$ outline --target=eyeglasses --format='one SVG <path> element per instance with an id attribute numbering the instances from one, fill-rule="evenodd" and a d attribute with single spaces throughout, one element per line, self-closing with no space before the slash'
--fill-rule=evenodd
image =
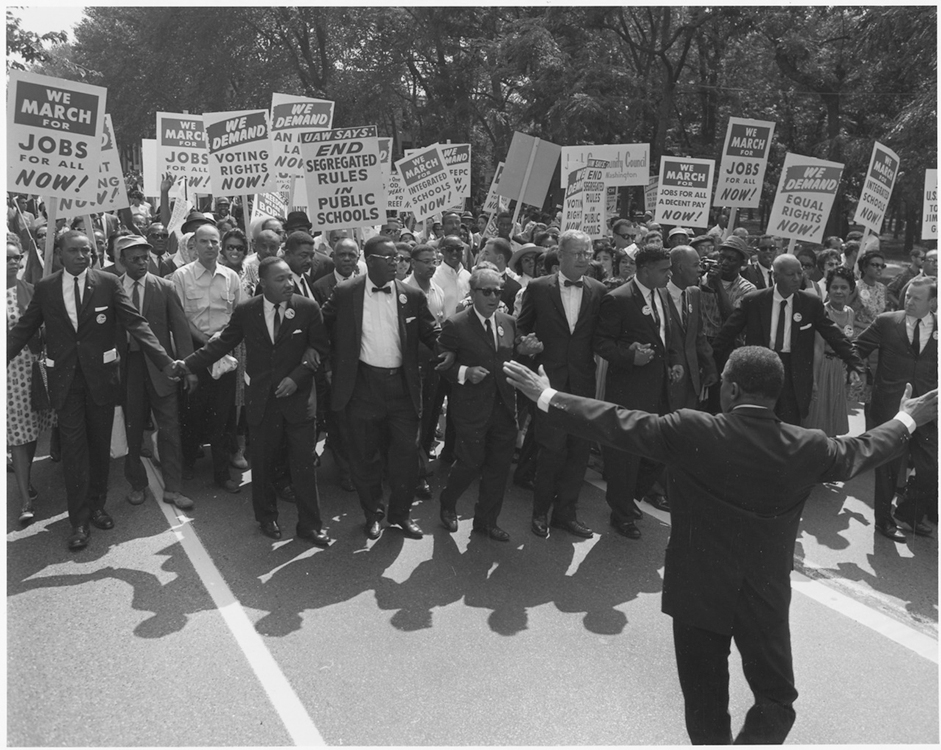
<path id="1" fill-rule="evenodd" d="M 374 254 L 369 256 L 369 258 L 374 258 L 382 261 L 390 265 L 397 264 L 398 260 L 398 255 L 388 255 Z"/>
<path id="2" fill-rule="evenodd" d="M 567 252 L 566 254 L 574 258 L 582 260 L 586 260 L 592 258 L 592 253 L 587 251 L 579 251 L 577 252 Z"/>
<path id="3" fill-rule="evenodd" d="M 633 236 L 629 233 L 615 233 L 616 235 L 617 236 L 623 239 L 629 239 Z"/>
<path id="4" fill-rule="evenodd" d="M 441 260 L 439 258 L 427 259 L 423 259 L 415 258 L 412 262 L 419 263 L 437 266 L 441 264 Z"/>
<path id="5" fill-rule="evenodd" d="M 482 294 L 487 297 L 497 297 L 501 295 L 503 291 L 503 288 L 479 288 L 474 290 Z"/>
<path id="6" fill-rule="evenodd" d="M 397 256 L 397 262 L 410 262 L 411 260 L 410 256 Z"/>
<path id="7" fill-rule="evenodd" d="M 169 233 L 149 233 L 148 236 L 153 238 L 156 239 L 167 239 L 169 235 L 167 234 Z"/>
<path id="8" fill-rule="evenodd" d="M 12 261 L 16 262 L 20 262 L 24 256 L 19 254 L 15 254 L 17 255 L 9 255 L 7 256 L 7 260 L 8 262 Z"/>

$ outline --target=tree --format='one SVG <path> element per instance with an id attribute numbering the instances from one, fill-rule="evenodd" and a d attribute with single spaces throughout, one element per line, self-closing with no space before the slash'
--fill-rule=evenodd
<path id="1" fill-rule="evenodd" d="M 49 59 L 50 50 L 45 47 L 48 43 L 52 48 L 67 41 L 67 34 L 63 31 L 51 32 L 41 35 L 22 29 L 21 20 L 8 8 L 6 12 L 6 19 L 7 71 L 14 70 L 25 70 L 33 64 L 45 62 Z M 22 57 L 23 63 L 12 58 L 16 56 Z"/>

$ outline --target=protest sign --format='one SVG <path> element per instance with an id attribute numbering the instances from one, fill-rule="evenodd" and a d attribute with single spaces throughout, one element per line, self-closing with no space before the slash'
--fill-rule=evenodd
<path id="1" fill-rule="evenodd" d="M 294 175 L 300 177 L 304 175 L 303 160 L 298 135 L 303 132 L 331 129 L 335 102 L 331 101 L 278 93 L 272 93 L 272 100 L 270 130 L 271 136 L 271 163 L 270 170 L 272 174 Z"/>
<path id="2" fill-rule="evenodd" d="M 938 240 L 938 228 L 937 169 L 925 169 L 925 175 L 922 229 L 921 240 Z"/>
<path id="3" fill-rule="evenodd" d="M 775 124 L 771 122 L 746 119 L 733 117 L 729 120 L 715 193 L 715 204 L 723 207 L 758 208 Z"/>
<path id="4" fill-rule="evenodd" d="M 455 199 L 450 207 L 463 210 L 465 199 L 471 196 L 471 144 L 437 144 L 440 150 L 451 175 L 455 190 Z"/>
<path id="5" fill-rule="evenodd" d="M 380 161 L 380 165 L 382 169 L 383 177 L 386 180 L 392 173 L 392 138 L 379 137 Z"/>
<path id="6" fill-rule="evenodd" d="M 186 198 L 175 200 L 173 207 L 169 223 L 166 228 L 168 233 L 178 232 L 178 238 L 182 238 L 182 233 L 181 228 L 194 205 Z"/>
<path id="7" fill-rule="evenodd" d="M 618 217 L 618 208 L 619 190 L 615 187 L 607 187 L 605 193 L 606 200 L 605 213 L 605 221 L 607 222 Z"/>
<path id="8" fill-rule="evenodd" d="M 130 206 L 121 166 L 118 147 L 115 141 L 110 115 L 106 114 L 102 138 L 98 177 L 98 190 L 94 201 L 85 201 L 80 199 L 62 198 L 59 205 L 60 216 L 68 217 L 100 212 L 109 212 Z"/>
<path id="9" fill-rule="evenodd" d="M 258 216 L 285 217 L 288 212 L 288 206 L 279 190 L 255 194 L 251 219 L 253 223 Z"/>
<path id="10" fill-rule="evenodd" d="M 405 196 L 405 190 L 400 174 L 394 173 L 388 176 L 385 181 L 386 195 L 386 211 L 390 211 L 397 212 L 407 210 L 408 206 Z"/>
<path id="11" fill-rule="evenodd" d="M 106 100 L 106 88 L 20 71 L 8 71 L 7 172 L 7 190 L 53 197 L 95 201 L 98 193 L 98 177 Z"/>
<path id="12" fill-rule="evenodd" d="M 504 162 L 500 161 L 497 166 L 483 207 L 481 212 L 488 216 L 488 220 L 482 235 L 487 238 L 495 236 L 497 232 L 496 227 L 496 219 L 499 212 L 505 210 L 503 199 L 497 193 L 497 189 L 504 166 Z"/>
<path id="13" fill-rule="evenodd" d="M 854 222 L 860 224 L 878 235 L 881 230 L 889 200 L 899 171 L 900 160 L 897 154 L 880 143 L 875 142 L 864 184 L 856 208 Z"/>
<path id="14" fill-rule="evenodd" d="M 418 220 L 430 219 L 454 203 L 454 187 L 450 172 L 437 145 L 433 145 L 395 162 L 395 166 L 402 178 L 406 198 L 412 212 Z"/>
<path id="15" fill-rule="evenodd" d="M 209 154 L 209 168 L 214 193 L 226 195 L 244 195 L 274 190 L 275 184 L 269 171 L 270 143 L 266 110 L 246 110 L 202 114 Z"/>
<path id="16" fill-rule="evenodd" d="M 553 143 L 529 136 L 515 131 L 505 162 L 505 166 L 497 187 L 497 194 L 517 202 L 516 213 L 518 215 L 521 204 L 525 203 L 532 206 L 543 206 L 561 151 L 561 147 Z"/>
<path id="17" fill-rule="evenodd" d="M 657 196 L 659 181 L 659 174 L 651 176 L 647 184 L 644 189 L 644 203 L 645 211 L 653 212 L 656 206 Z"/>
<path id="18" fill-rule="evenodd" d="M 649 169 L 649 144 L 605 144 L 597 145 L 561 147 L 561 187 L 566 187 L 568 173 L 574 169 L 586 167 L 590 158 L 607 162 L 603 179 L 606 186 L 615 187 L 647 184 Z"/>
<path id="19" fill-rule="evenodd" d="M 157 140 L 157 172 L 160 177 L 167 173 L 187 182 L 190 193 L 212 193 L 209 168 L 209 155 L 202 116 L 185 114 L 156 112 Z"/>
<path id="20" fill-rule="evenodd" d="M 661 158 L 660 177 L 657 192 L 654 216 L 655 221 L 669 224 L 696 227 L 704 227 L 708 225 L 708 214 L 710 209 L 712 180 L 715 162 L 709 159 L 690 159 L 665 156 Z"/>
<path id="21" fill-rule="evenodd" d="M 767 233 L 775 236 L 818 243 L 822 241 L 826 224 L 840 181 L 844 165 L 787 152 L 767 227 Z"/>
<path id="22" fill-rule="evenodd" d="M 563 201 L 562 217 L 560 230 L 564 232 L 573 229 L 581 229 L 582 225 L 584 208 L 584 188 L 586 175 L 588 171 L 587 167 L 576 169 L 568 172 L 568 180 Z"/>
<path id="23" fill-rule="evenodd" d="M 383 210 L 386 200 L 379 155 L 379 144 L 375 125 L 361 127 L 303 132 L 298 135 L 303 159 L 307 202 L 310 221 L 315 229 L 326 231 L 331 229 L 361 227 L 381 223 L 384 218 Z"/>
<path id="24" fill-rule="evenodd" d="M 608 163 L 602 160 L 588 159 L 583 190 L 582 223 L 580 229 L 585 232 L 594 240 L 605 236 L 605 184 L 603 178 L 604 170 Z"/>

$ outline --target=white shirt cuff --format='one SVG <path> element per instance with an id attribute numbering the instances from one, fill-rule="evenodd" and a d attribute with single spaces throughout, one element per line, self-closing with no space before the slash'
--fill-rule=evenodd
<path id="1" fill-rule="evenodd" d="M 457 379 L 459 384 L 463 385 L 466 381 L 466 376 L 467 366 L 459 366 L 458 374 Z"/>
<path id="2" fill-rule="evenodd" d="M 903 423 L 907 429 L 909 434 L 912 434 L 916 428 L 915 420 L 908 414 L 900 410 L 893 418 Z"/>
<path id="3" fill-rule="evenodd" d="M 540 410 L 544 412 L 548 412 L 550 401 L 557 392 L 557 390 L 552 388 L 547 388 L 541 393 L 537 402 L 537 405 Z"/>

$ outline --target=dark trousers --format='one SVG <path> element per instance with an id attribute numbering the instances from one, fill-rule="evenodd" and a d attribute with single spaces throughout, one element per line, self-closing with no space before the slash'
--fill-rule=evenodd
<path id="1" fill-rule="evenodd" d="M 236 387 L 236 371 L 226 373 L 217 380 L 213 379 L 208 369 L 201 369 L 196 372 L 199 379 L 199 385 L 194 394 L 189 394 L 185 400 L 182 419 L 182 444 L 183 460 L 185 464 L 192 465 L 195 461 L 200 442 L 200 435 L 207 426 L 212 457 L 214 481 L 220 482 L 230 479 L 227 450 L 229 443 L 226 438 L 226 427 L 230 409 L 234 403 Z"/>
<path id="2" fill-rule="evenodd" d="M 613 520 L 620 523 L 635 521 L 633 513 L 634 498 L 643 498 L 653 487 L 663 473 L 664 465 L 602 444 L 602 450 L 607 485 L 605 498 L 611 510 Z"/>
<path id="3" fill-rule="evenodd" d="M 382 486 L 383 450 L 385 446 L 390 492 L 388 519 L 395 524 L 408 518 L 419 475 L 419 416 L 410 397 L 402 368 L 392 371 L 375 368 L 360 362 L 358 368 L 354 390 L 346 409 L 349 443 L 351 476 L 359 497 L 367 522 L 380 521 L 385 515 Z"/>
<path id="4" fill-rule="evenodd" d="M 430 455 L 435 433 L 445 397 L 450 396 L 451 386 L 450 381 L 435 372 L 432 367 L 423 386 L 422 392 L 423 408 L 421 419 L 421 447 Z M 446 456 L 453 455 L 455 439 L 455 429 L 449 409 L 445 421 L 445 435 L 444 444 L 439 455 Z M 433 392 L 429 407 L 425 400 L 425 391 L 424 387 L 426 382 L 434 386 L 428 390 Z"/>
<path id="5" fill-rule="evenodd" d="M 278 517 L 277 501 L 272 474 L 278 461 L 287 458 L 297 500 L 298 527 L 320 530 L 322 526 L 316 472 L 313 453 L 316 435 L 316 422 L 312 420 L 295 423 L 287 422 L 272 393 L 269 398 L 261 424 L 251 424 L 253 438 L 250 450 L 252 465 L 252 499 L 255 518 L 258 522 L 276 521 Z"/>
<path id="6" fill-rule="evenodd" d="M 936 513 L 938 505 L 938 439 L 936 422 L 915 429 L 909 444 L 909 452 L 915 471 L 909 483 L 905 498 L 898 504 L 895 515 L 897 519 L 913 526 L 923 519 L 927 513 Z M 906 456 L 901 456 L 875 468 L 874 507 L 876 524 L 891 520 L 891 505 L 900 473 L 906 465 Z"/>
<path id="7" fill-rule="evenodd" d="M 802 413 L 798 403 L 791 368 L 791 353 L 777 352 L 784 366 L 784 382 L 782 390 L 775 407 L 775 413 L 783 422 L 799 426 L 806 413 Z"/>
<path id="8" fill-rule="evenodd" d="M 553 519 L 560 522 L 575 520 L 576 516 L 578 495 L 587 469 L 590 452 L 590 441 L 568 434 L 554 435 L 557 431 L 545 423 L 546 417 L 541 411 L 537 411 L 535 424 L 536 440 L 539 444 L 534 485 L 534 497 L 533 516 L 546 516 L 554 504 Z"/>
<path id="9" fill-rule="evenodd" d="M 442 510 L 455 512 L 457 501 L 475 479 L 479 478 L 478 500 L 475 506 L 474 521 L 479 525 L 495 526 L 502 507 L 516 436 L 516 424 L 512 413 L 503 403 L 495 403 L 484 429 L 467 430 L 456 420 L 456 435 L 455 462 L 450 470 L 447 481 L 440 498 Z"/>
<path id="10" fill-rule="evenodd" d="M 124 462 L 125 477 L 134 490 L 143 490 L 148 484 L 146 472 L 140 457 L 140 451 L 148 410 L 153 412 L 158 430 L 157 435 L 157 444 L 161 468 L 166 492 L 180 493 L 182 461 L 180 428 L 178 414 L 178 396 L 176 390 L 165 396 L 159 395 L 154 388 L 143 353 L 137 350 L 127 354 L 127 396 L 124 410 L 128 449 Z"/>
<path id="11" fill-rule="evenodd" d="M 534 413 L 535 403 L 524 397 L 525 405 L 521 407 L 518 399 L 517 408 L 519 422 L 523 423 L 523 414 L 529 415 L 530 421 L 520 448 L 519 457 L 513 477 L 514 481 L 518 483 L 533 482 L 535 477 L 538 452 L 538 445 L 535 439 L 535 417 Z"/>
<path id="12" fill-rule="evenodd" d="M 330 403 L 331 393 L 331 388 L 322 370 L 318 370 L 314 377 L 317 393 L 318 426 L 321 422 L 321 409 L 322 411 L 322 420 L 326 433 L 325 447 L 331 450 L 338 470 L 339 478 L 350 477 L 349 458 L 343 422 L 345 418 L 343 411 L 334 411 Z"/>
<path id="13" fill-rule="evenodd" d="M 64 406 L 57 411 L 69 520 L 73 527 L 87 523 L 92 511 L 104 508 L 108 487 L 111 438 L 114 416 L 114 404 L 102 405 L 94 403 L 81 368 L 78 363 Z"/>
<path id="14" fill-rule="evenodd" d="M 728 744 L 732 742 L 729 702 L 729 679 L 728 660 L 733 637 L 741 655 L 744 674 L 756 700 L 747 714 L 742 728 L 735 740 L 736 744 L 782 744 L 797 716 L 792 706 L 798 695 L 794 685 L 789 626 L 787 619 L 771 627 L 757 620 L 754 603 L 758 597 L 743 595 L 738 605 L 731 635 L 723 635 L 689 625 L 675 618 L 673 622 L 674 643 L 679 679 L 684 698 L 687 731 L 692 744 Z"/>

